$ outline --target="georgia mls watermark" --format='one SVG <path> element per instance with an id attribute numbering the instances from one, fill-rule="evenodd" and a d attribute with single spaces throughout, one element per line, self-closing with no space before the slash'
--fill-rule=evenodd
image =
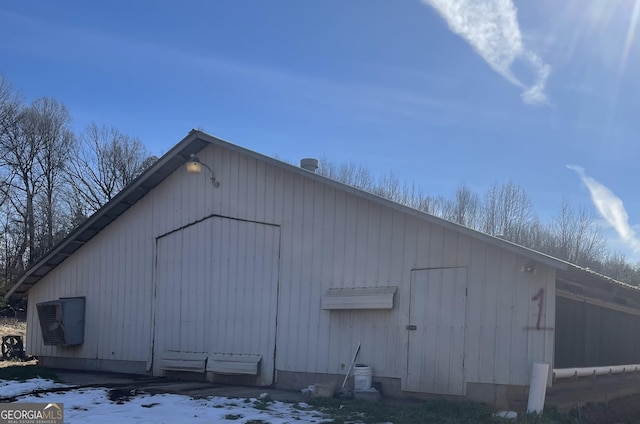
<path id="1" fill-rule="evenodd" d="M 64 409 L 62 403 L 0 403 L 0 424 L 64 424 Z"/>

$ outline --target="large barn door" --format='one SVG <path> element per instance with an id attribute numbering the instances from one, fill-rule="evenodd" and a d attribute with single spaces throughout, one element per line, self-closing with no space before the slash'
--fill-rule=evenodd
<path id="1" fill-rule="evenodd" d="M 410 391 L 456 395 L 464 395 L 464 349 L 466 306 L 467 268 L 439 268 L 437 269 L 413 270 L 411 274 L 410 313 L 410 321 L 408 327 L 408 357 L 405 390 Z"/>
<path id="2" fill-rule="evenodd" d="M 159 238 L 157 245 L 155 327 L 153 372 L 161 376 L 166 370 L 200 372 L 211 371 L 222 374 L 254 375 L 258 385 L 271 385 L 274 374 L 279 250 L 279 227 L 218 217 L 213 217 Z"/>

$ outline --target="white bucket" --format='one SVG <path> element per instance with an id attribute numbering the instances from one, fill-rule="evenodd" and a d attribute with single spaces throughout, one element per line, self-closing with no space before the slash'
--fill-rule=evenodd
<path id="1" fill-rule="evenodd" d="M 353 370 L 354 380 L 354 391 L 366 391 L 371 388 L 372 380 L 372 368 L 368 366 L 361 364 L 356 364 Z"/>

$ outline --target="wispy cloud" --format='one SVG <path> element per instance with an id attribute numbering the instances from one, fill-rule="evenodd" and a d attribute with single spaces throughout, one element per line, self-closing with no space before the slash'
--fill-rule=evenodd
<path id="1" fill-rule="evenodd" d="M 618 197 L 608 188 L 593 178 L 587 175 L 585 171 L 582 167 L 574 165 L 567 165 L 567 168 L 577 173 L 590 192 L 592 200 L 598 212 L 605 221 L 616 231 L 622 242 L 632 250 L 635 254 L 640 254 L 640 239 L 629 223 L 629 218 L 622 200 Z"/>
<path id="2" fill-rule="evenodd" d="M 491 67 L 511 83 L 523 89 L 522 96 L 524 102 L 528 104 L 544 104 L 549 102 L 545 92 L 545 86 L 551 70 L 550 66 L 543 61 L 538 55 L 524 46 L 517 19 L 517 10 L 512 0 L 421 0 L 426 4 L 432 6 L 445 20 L 453 32 L 464 38 Z M 533 81 L 525 82 L 512 72 L 512 66 L 517 61 L 521 61 L 528 67 L 533 74 Z"/>

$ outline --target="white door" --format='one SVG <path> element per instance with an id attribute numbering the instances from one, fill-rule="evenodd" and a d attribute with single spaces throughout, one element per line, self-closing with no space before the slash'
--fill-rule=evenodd
<path id="1" fill-rule="evenodd" d="M 196 359 L 212 361 L 214 357 L 224 356 L 234 358 L 261 357 L 258 368 L 258 384 L 269 385 L 273 382 L 275 355 L 279 244 L 279 227 L 219 217 L 213 217 L 159 238 L 157 244 L 155 328 L 154 347 L 154 374 L 163 374 L 160 365 L 163 358 Z"/>
<path id="2" fill-rule="evenodd" d="M 411 278 L 410 309 L 410 321 L 407 326 L 408 342 L 407 376 L 404 390 L 419 392 L 456 395 L 464 395 L 464 349 L 466 306 L 467 268 L 460 268 L 447 268 L 412 270 Z"/>

